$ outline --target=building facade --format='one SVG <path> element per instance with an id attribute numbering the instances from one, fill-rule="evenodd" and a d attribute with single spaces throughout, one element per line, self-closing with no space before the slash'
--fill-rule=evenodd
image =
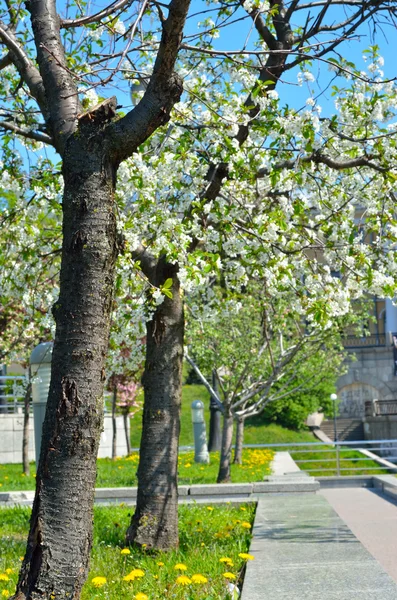
<path id="1" fill-rule="evenodd" d="M 346 374 L 340 377 L 337 382 L 337 390 L 340 401 L 339 408 L 339 416 L 345 418 L 361 418 L 365 416 L 365 402 L 376 399 L 381 400 L 397 400 L 397 308 L 390 299 L 375 298 L 369 299 L 369 314 L 373 315 L 366 325 L 362 337 L 356 334 L 345 338 L 345 347 L 349 352 L 349 357 L 347 361 L 348 370 Z"/>

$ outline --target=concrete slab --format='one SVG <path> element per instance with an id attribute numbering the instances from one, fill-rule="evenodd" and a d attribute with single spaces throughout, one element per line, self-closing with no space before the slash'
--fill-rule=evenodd
<path id="1" fill-rule="evenodd" d="M 321 493 L 333 507 L 340 517 L 344 520 L 361 543 L 382 566 L 389 575 L 397 582 L 397 504 L 387 501 L 384 496 L 375 490 L 362 489 L 343 489 L 322 490 Z"/>
<path id="2" fill-rule="evenodd" d="M 300 470 L 298 466 L 292 458 L 288 452 L 276 452 L 275 456 L 271 464 L 271 468 L 274 475 L 283 475 L 287 473 L 299 472 Z"/>
<path id="3" fill-rule="evenodd" d="M 248 561 L 241 600 L 263 600 L 267 598 L 274 600 L 355 600 L 397 600 L 397 585 L 382 567 L 364 547 L 323 496 L 319 494 L 287 494 L 283 496 L 263 496 L 259 501 L 253 531 L 250 553 L 255 556 L 255 561 Z"/>

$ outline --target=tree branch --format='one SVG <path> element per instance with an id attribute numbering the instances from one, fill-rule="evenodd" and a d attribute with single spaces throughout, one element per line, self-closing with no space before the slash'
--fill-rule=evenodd
<path id="1" fill-rule="evenodd" d="M 77 117 L 82 111 L 75 82 L 72 76 L 66 68 L 66 61 L 64 48 L 60 37 L 59 18 L 56 11 L 56 0 L 30 0 L 27 6 L 31 16 L 31 20 L 37 53 L 37 58 L 48 102 L 48 109 L 49 115 L 45 119 L 54 140 L 55 147 L 62 156 L 65 148 L 66 141 L 77 128 Z"/>
<path id="2" fill-rule="evenodd" d="M 202 373 L 197 365 L 193 359 L 189 355 L 187 349 L 185 351 L 185 357 L 194 370 L 195 372 L 211 395 L 214 399 L 220 410 L 223 414 L 225 409 L 223 404 L 218 395 Z"/>
<path id="3" fill-rule="evenodd" d="M 108 7 L 97 13 L 74 19 L 61 19 L 60 23 L 60 27 L 66 29 L 74 27 L 78 27 L 84 25 L 99 22 L 103 19 L 112 14 L 126 7 L 130 4 L 132 4 L 133 0 L 119 0 L 112 3 Z"/>
<path id="4" fill-rule="evenodd" d="M 289 169 L 294 169 L 298 163 L 308 163 L 312 162 L 316 164 L 324 164 L 336 170 L 343 170 L 361 166 L 366 166 L 384 174 L 389 169 L 381 166 L 371 161 L 373 157 L 366 156 L 362 156 L 351 159 L 343 160 L 337 160 L 318 152 L 312 153 L 314 154 L 299 157 L 294 160 L 286 160 L 275 165 L 274 170 Z M 259 179 L 269 175 L 271 171 L 267 168 L 261 168 L 257 173 L 256 177 Z"/>
<path id="5" fill-rule="evenodd" d="M 5 121 L 0 122 L 0 129 L 5 129 L 3 130 L 11 131 L 26 138 L 45 143 L 46 144 L 54 145 L 53 140 L 49 135 L 24 128 L 18 126 L 13 123 Z"/>
<path id="6" fill-rule="evenodd" d="M 115 160 L 120 162 L 130 156 L 151 134 L 157 128 L 168 121 L 171 110 L 182 94 L 182 81 L 174 72 L 175 63 L 182 39 L 183 30 L 189 6 L 191 0 L 171 0 L 169 7 L 169 16 L 162 25 L 163 31 L 152 75 L 144 95 L 138 105 L 123 118 L 107 127 L 106 134 L 110 151 Z"/>
<path id="7" fill-rule="evenodd" d="M 15 35 L 5 24 L 0 21 L 0 39 L 9 50 L 9 57 L 29 89 L 31 94 L 37 102 L 44 117 L 48 114 L 46 97 L 42 79 L 39 70 L 33 64 L 30 59 L 21 46 L 19 41 Z M 2 61 L 6 61 L 6 57 L 3 57 Z M 7 65 L 4 64 L 2 68 Z"/>

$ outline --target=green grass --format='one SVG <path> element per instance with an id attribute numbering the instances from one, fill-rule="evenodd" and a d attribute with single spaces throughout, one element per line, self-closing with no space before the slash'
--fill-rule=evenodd
<path id="1" fill-rule="evenodd" d="M 131 517 L 131 508 L 123 506 L 95 507 L 94 530 L 94 542 L 91 558 L 91 566 L 88 580 L 83 589 L 81 600 L 105 600 L 134 599 L 138 593 L 145 594 L 149 600 L 172 598 L 176 600 L 224 600 L 228 598 L 227 583 L 233 581 L 240 585 L 244 570 L 245 561 L 238 553 L 247 553 L 251 536 L 250 531 L 255 509 L 253 504 L 217 506 L 194 505 L 183 505 L 179 508 L 180 546 L 178 551 L 152 553 L 132 548 L 130 554 L 122 556 L 121 551 L 124 547 L 124 536 Z M 24 553 L 29 522 L 30 510 L 26 508 L 4 508 L 0 513 L 0 597 L 10 595 L 15 589 L 21 558 Z M 181 585 L 176 582 L 178 576 L 185 575 L 190 579 L 195 573 L 207 578 L 207 583 Z M 136 568 L 143 570 L 145 575 L 129 583 L 122 578 Z M 92 582 L 95 577 L 104 577 L 106 581 L 103 586 L 97 588 Z M 184 571 L 174 569 L 179 562 L 188 568 Z M 231 572 L 237 579 L 225 578 L 223 573 Z M 233 564 L 222 563 L 219 559 L 228 557 Z"/>
<path id="2" fill-rule="evenodd" d="M 128 487 L 137 485 L 136 473 L 139 459 L 139 454 L 135 452 L 126 458 L 119 458 L 115 461 L 108 459 L 98 459 L 98 469 L 96 487 Z M 263 479 L 265 475 L 270 473 L 270 464 L 274 454 L 267 450 L 245 449 L 243 453 L 243 465 L 231 465 L 233 482 L 246 482 Z M 211 461 L 209 465 L 194 463 L 194 452 L 180 453 L 179 460 L 179 484 L 204 483 L 215 483 L 218 471 L 219 459 L 219 453 L 211 453 Z M 21 465 L 0 465 L 0 491 L 32 490 L 35 486 L 35 465 L 31 463 L 31 476 L 25 477 L 21 472 Z"/>

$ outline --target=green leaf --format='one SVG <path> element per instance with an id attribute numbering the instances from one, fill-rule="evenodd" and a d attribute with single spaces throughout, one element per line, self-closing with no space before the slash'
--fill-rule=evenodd
<path id="1" fill-rule="evenodd" d="M 172 278 L 168 278 L 164 283 L 161 289 L 163 290 L 172 288 L 173 282 Z"/>

